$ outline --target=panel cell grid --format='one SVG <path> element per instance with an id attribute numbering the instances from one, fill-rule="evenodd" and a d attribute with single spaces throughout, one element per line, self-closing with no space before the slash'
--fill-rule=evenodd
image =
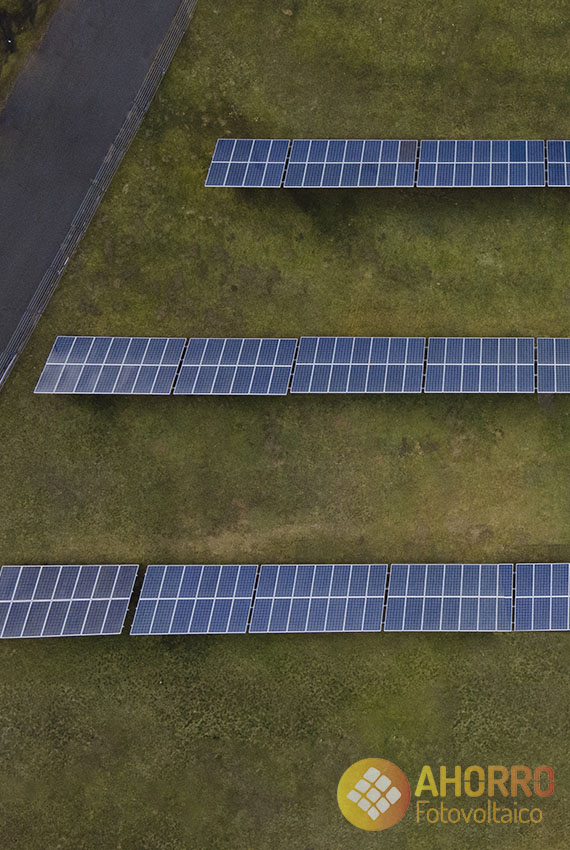
<path id="1" fill-rule="evenodd" d="M 288 388 L 298 339 L 286 338 L 281 339 L 219 338 L 194 338 L 189 340 L 182 366 L 173 394 L 239 395 L 286 395 Z"/>
<path id="2" fill-rule="evenodd" d="M 425 337 L 303 337 L 300 341 L 291 387 L 291 393 L 420 393 L 422 388 L 423 370 L 425 354 Z"/>
<path id="3" fill-rule="evenodd" d="M 59 336 L 56 340 L 35 389 L 36 394 L 94 394 L 169 395 L 180 363 L 186 338 L 87 337 Z"/>
<path id="4" fill-rule="evenodd" d="M 258 565 L 148 565 L 131 630 L 131 635 L 208 634 L 245 633 L 250 612 Z"/>
<path id="5" fill-rule="evenodd" d="M 566 140 L 547 140 L 547 147 L 548 186 L 553 187 L 561 186 L 564 187 L 570 186 L 570 141 Z"/>
<path id="6" fill-rule="evenodd" d="M 570 338 L 538 338 L 537 343 L 537 389 L 539 393 L 570 393 Z"/>
<path id="7" fill-rule="evenodd" d="M 513 564 L 393 564 L 390 570 L 384 631 L 510 631 L 512 627 Z"/>
<path id="8" fill-rule="evenodd" d="M 262 565 L 260 572 L 249 629 L 249 633 L 342 632 L 381 631 L 385 592 L 387 564 L 354 564 L 332 565 Z"/>
<path id="9" fill-rule="evenodd" d="M 121 633 L 138 568 L 138 565 L 57 565 L 27 566 L 3 566 L 0 572 L 0 638 L 85 636 L 90 635 L 116 635 Z"/>
<path id="10" fill-rule="evenodd" d="M 568 563 L 526 563 L 516 565 L 515 598 L 515 630 L 530 631 L 549 631 L 560 630 L 565 631 L 570 628 L 569 613 L 570 592 Z"/>
<path id="11" fill-rule="evenodd" d="M 218 139 L 205 183 L 205 187 L 281 187 L 290 141 L 285 139 Z"/>
<path id="12" fill-rule="evenodd" d="M 341 187 L 413 187 L 418 140 L 362 140 L 328 139 L 324 140 L 293 140 L 284 183 L 284 187 L 314 188 Z"/>
<path id="13" fill-rule="evenodd" d="M 535 389 L 534 364 L 534 338 L 429 338 L 426 370 L 425 393 L 533 393 Z"/>
<path id="14" fill-rule="evenodd" d="M 546 181 L 545 149 L 544 140 L 421 140 L 417 180 L 417 187 L 519 187 L 544 186 Z"/>

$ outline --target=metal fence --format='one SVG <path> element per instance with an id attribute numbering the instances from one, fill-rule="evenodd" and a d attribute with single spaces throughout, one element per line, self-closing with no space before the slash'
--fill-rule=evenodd
<path id="1" fill-rule="evenodd" d="M 153 98 L 190 22 L 198 0 L 181 0 L 164 39 L 140 88 L 122 126 L 109 149 L 78 210 L 72 221 L 68 232 L 53 260 L 43 277 L 6 348 L 0 355 L 0 389 L 4 383 L 35 328 L 56 288 L 71 257 L 82 239 L 101 200 L 136 134 Z"/>

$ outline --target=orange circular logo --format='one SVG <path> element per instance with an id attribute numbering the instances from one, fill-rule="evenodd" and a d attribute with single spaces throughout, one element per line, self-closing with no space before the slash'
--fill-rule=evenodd
<path id="1" fill-rule="evenodd" d="M 404 816 L 409 806 L 411 793 L 409 783 L 403 771 L 390 761 L 378 758 L 367 758 L 352 764 L 343 774 L 338 785 L 337 794 L 339 808 L 347 820 L 356 827 L 369 831 L 377 831 L 389 828 L 397 824 Z"/>

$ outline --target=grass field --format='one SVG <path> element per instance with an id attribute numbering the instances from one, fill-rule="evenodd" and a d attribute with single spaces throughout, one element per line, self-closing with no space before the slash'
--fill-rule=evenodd
<path id="1" fill-rule="evenodd" d="M 527 397 L 291 397 L 280 399 L 103 399 L 34 397 L 32 391 L 55 336 L 60 333 L 167 335 L 568 335 L 570 244 L 566 193 L 557 190 L 243 191 L 202 189 L 216 137 L 570 138 L 565 82 L 569 71 L 567 5 L 559 2 L 408 3 L 404 8 L 371 0 L 201 2 L 186 37 L 133 146 L 0 400 L 0 559 L 1 563 L 159 562 L 300 562 L 568 560 L 570 556 L 570 399 Z M 0 653 L 0 819 L 3 849 L 144 850 L 332 850 L 338 848 L 544 848 L 565 850 L 569 841 L 568 635 L 402 636 L 388 634 L 326 637 L 130 638 L 2 642 Z M 544 803 L 545 823 L 539 827 L 419 827 L 410 816 L 382 837 L 360 833 L 343 820 L 336 806 L 336 783 L 349 763 L 374 754 L 390 759 L 415 778 L 422 764 L 551 764 L 557 772 L 556 793 Z"/>

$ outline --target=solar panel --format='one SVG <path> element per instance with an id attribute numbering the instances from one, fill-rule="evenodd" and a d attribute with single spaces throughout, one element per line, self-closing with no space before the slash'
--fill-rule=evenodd
<path id="1" fill-rule="evenodd" d="M 286 139 L 218 139 L 205 183 L 206 187 L 281 187 L 290 141 Z"/>
<path id="2" fill-rule="evenodd" d="M 186 340 L 182 338 L 88 337 L 60 336 L 56 339 L 35 389 L 35 393 L 101 394 L 162 395 L 170 393 L 180 361 Z"/>
<path id="3" fill-rule="evenodd" d="M 250 633 L 307 632 L 341 632 L 380 631 L 385 592 L 387 564 L 358 564 L 320 565 L 262 565 L 260 571 L 249 630 Z"/>
<path id="4" fill-rule="evenodd" d="M 417 187 L 468 187 L 545 186 L 545 148 L 543 140 L 421 140 L 417 180 Z"/>
<path id="5" fill-rule="evenodd" d="M 425 337 L 302 337 L 296 359 L 291 388 L 291 393 L 421 393 L 425 352 Z"/>
<path id="6" fill-rule="evenodd" d="M 284 187 L 301 187 L 306 188 L 325 187 L 413 187 L 418 140 L 361 140 L 328 139 L 324 140 L 293 140 L 284 183 Z"/>
<path id="7" fill-rule="evenodd" d="M 131 631 L 132 635 L 178 634 L 246 633 L 258 565 L 149 565 L 146 572 Z"/>
<path id="8" fill-rule="evenodd" d="M 189 340 L 182 366 L 173 394 L 242 395 L 286 395 L 289 383 L 298 339 L 208 338 L 194 338 Z"/>
<path id="9" fill-rule="evenodd" d="M 510 631 L 512 627 L 513 564 L 393 564 L 390 570 L 384 631 Z"/>
<path id="10" fill-rule="evenodd" d="M 537 343 L 537 388 L 539 393 L 570 393 L 570 338 L 538 338 Z"/>
<path id="11" fill-rule="evenodd" d="M 138 565 L 48 565 L 44 566 L 3 566 L 0 572 L 0 637 L 5 638 L 52 637 L 99 635 L 115 635 L 121 633 L 138 568 Z"/>
<path id="12" fill-rule="evenodd" d="M 547 140 L 547 147 L 548 186 L 570 186 L 570 141 L 566 140 Z"/>
<path id="13" fill-rule="evenodd" d="M 534 367 L 534 338 L 429 338 L 426 371 L 425 392 L 450 393 L 531 393 L 535 392 Z"/>
<path id="14" fill-rule="evenodd" d="M 570 626 L 569 619 L 569 563 L 527 563 L 516 565 L 515 600 L 515 630 L 531 630 L 535 631 L 568 630 Z"/>

